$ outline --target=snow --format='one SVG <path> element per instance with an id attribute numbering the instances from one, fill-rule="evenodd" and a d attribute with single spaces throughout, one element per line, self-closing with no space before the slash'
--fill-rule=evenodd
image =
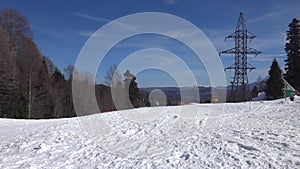
<path id="1" fill-rule="evenodd" d="M 294 97 L 294 101 L 297 103 L 300 103 L 300 96 L 295 95 Z"/>
<path id="2" fill-rule="evenodd" d="M 65 119 L 37 120 L 26 120 L 0 119 L 0 168 L 127 168 L 300 168 L 300 103 L 282 99 L 274 101 L 216 104 L 195 104 L 182 106 L 166 107 L 143 108 Z M 192 112 L 187 116 L 181 116 L 184 109 Z"/>
<path id="3" fill-rule="evenodd" d="M 252 97 L 252 101 L 261 101 L 266 100 L 266 96 L 265 92 L 262 92 L 258 93 L 258 96 L 253 98 Z"/>

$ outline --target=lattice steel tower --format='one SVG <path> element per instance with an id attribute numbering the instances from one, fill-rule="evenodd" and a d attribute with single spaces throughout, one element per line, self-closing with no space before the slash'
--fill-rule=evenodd
<path id="1" fill-rule="evenodd" d="M 255 56 L 261 53 L 260 51 L 250 48 L 247 43 L 249 39 L 250 40 L 254 39 L 256 36 L 251 33 L 247 31 L 247 29 L 243 16 L 242 11 L 239 16 L 239 17 L 236 29 L 234 33 L 230 35 L 225 38 L 225 42 L 228 38 L 230 38 L 234 39 L 235 43 L 235 47 L 221 52 L 220 51 L 219 55 L 224 54 L 234 54 L 235 56 L 235 63 L 228 67 L 224 69 L 227 70 L 234 70 L 235 72 L 233 79 L 231 82 L 232 87 L 230 92 L 229 101 L 234 101 L 232 102 L 240 101 L 244 101 L 248 100 L 249 88 L 247 72 L 257 68 L 249 64 L 247 58 L 248 54 L 254 54 Z"/>

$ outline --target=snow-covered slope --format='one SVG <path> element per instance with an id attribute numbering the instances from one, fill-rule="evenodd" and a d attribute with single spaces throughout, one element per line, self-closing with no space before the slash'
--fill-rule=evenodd
<path id="1" fill-rule="evenodd" d="M 136 111 L 131 110 L 86 116 L 77 118 L 49 120 L 22 120 L 0 119 L 0 168 L 241 168 L 300 168 L 300 103 L 295 103 L 283 100 L 268 102 L 255 102 L 224 104 L 187 105 L 180 107 L 169 107 L 141 108 Z M 183 118 L 181 115 L 183 107 L 187 110 L 196 111 L 191 118 Z"/>

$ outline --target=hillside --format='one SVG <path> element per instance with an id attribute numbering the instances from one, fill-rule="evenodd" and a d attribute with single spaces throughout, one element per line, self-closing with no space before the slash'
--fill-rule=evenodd
<path id="1" fill-rule="evenodd" d="M 300 168 L 300 162 L 300 108 L 300 103 L 281 100 L 271 101 L 222 104 L 197 104 L 181 106 L 145 108 L 100 114 L 66 119 L 44 120 L 26 120 L 0 119 L 0 168 L 133 168 L 235 168 Z M 191 118 L 182 118 L 182 111 L 188 112 Z"/>

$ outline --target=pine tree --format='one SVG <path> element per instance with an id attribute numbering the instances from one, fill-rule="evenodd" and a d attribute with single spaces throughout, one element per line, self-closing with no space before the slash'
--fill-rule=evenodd
<path id="1" fill-rule="evenodd" d="M 72 117 L 76 116 L 76 113 L 74 108 L 72 92 L 72 87 L 73 73 L 75 69 L 73 66 L 69 65 L 64 69 L 65 75 L 65 77 L 64 75 L 66 81 L 65 88 L 66 99 L 66 103 L 65 107 L 66 111 L 64 114 L 64 117 Z"/>
<path id="2" fill-rule="evenodd" d="M 135 82 L 136 78 L 128 69 L 124 74 L 125 78 L 124 83 L 125 90 L 126 88 L 128 91 L 129 98 L 131 103 L 133 107 L 139 107 L 140 105 L 140 94 L 137 83 Z"/>
<path id="3" fill-rule="evenodd" d="M 55 67 L 54 72 L 52 75 L 52 79 L 51 77 L 52 81 L 52 85 L 54 86 L 60 84 L 64 81 L 64 77 L 62 73 L 56 68 Z"/>
<path id="4" fill-rule="evenodd" d="M 285 69 L 286 73 L 285 74 L 285 78 L 296 90 L 300 90 L 300 28 L 299 21 L 295 17 L 292 22 L 289 25 L 289 29 L 287 32 L 287 39 L 286 37 L 287 42 L 285 46 L 285 50 L 287 54 L 287 59 L 285 60 L 286 64 L 285 65 Z"/>
<path id="5" fill-rule="evenodd" d="M 15 85 L 9 82 L 8 81 L 5 77 L 4 74 L 1 74 L 0 77 L 0 117 L 9 118 L 26 118 L 26 104 L 25 99 L 22 95 L 20 91 L 15 87 Z"/>
<path id="6" fill-rule="evenodd" d="M 58 118 L 59 117 L 69 117 L 68 108 L 69 107 L 68 96 L 67 82 L 65 81 L 64 77 L 60 71 L 56 68 L 55 67 L 54 72 L 51 77 L 51 81 L 53 89 L 52 96 L 53 94 L 54 102 L 54 117 Z"/>
<path id="7" fill-rule="evenodd" d="M 51 86 L 46 64 L 44 60 L 42 60 L 42 62 L 37 71 L 38 74 L 37 74 L 35 82 L 33 84 L 33 95 L 34 101 L 32 105 L 32 117 L 30 118 L 53 118 L 54 106 L 54 102 L 51 93 Z"/>
<path id="8" fill-rule="evenodd" d="M 276 59 L 274 59 L 270 68 L 269 73 L 269 78 L 267 79 L 266 94 L 267 98 L 271 100 L 280 98 L 283 96 L 283 92 L 282 90 L 284 86 L 283 81 L 281 77 L 282 77 L 282 71 L 280 68 Z"/>

